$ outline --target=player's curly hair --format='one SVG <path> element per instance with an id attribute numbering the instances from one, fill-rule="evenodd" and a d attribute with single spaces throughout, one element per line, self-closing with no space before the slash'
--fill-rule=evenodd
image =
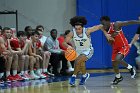
<path id="1" fill-rule="evenodd" d="M 87 24 L 87 21 L 85 17 L 83 16 L 76 16 L 70 19 L 70 24 L 73 26 L 77 25 L 81 25 L 82 27 Z"/>

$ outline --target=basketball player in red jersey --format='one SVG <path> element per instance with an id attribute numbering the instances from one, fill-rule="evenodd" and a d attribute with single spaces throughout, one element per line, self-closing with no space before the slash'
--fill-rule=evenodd
<path id="1" fill-rule="evenodd" d="M 19 65 L 20 75 L 21 75 L 23 79 L 28 80 L 33 78 L 28 74 L 29 61 L 29 57 L 28 52 L 30 40 L 28 40 L 26 35 L 24 31 L 18 31 L 17 33 L 19 48 L 19 50 L 22 51 L 23 54 L 21 55 L 19 55 Z"/>
<path id="2" fill-rule="evenodd" d="M 4 77 L 4 73 L 6 69 L 5 67 L 6 59 L 9 57 L 11 57 L 11 52 L 8 50 L 6 49 L 9 48 L 5 46 L 7 46 L 6 43 L 6 39 L 5 41 L 4 36 L 0 35 L 0 67 L 1 65 L 0 70 L 0 83 L 4 83 L 5 78 Z M 4 28 L 5 30 L 7 29 L 5 28 Z M 2 33 L 2 28 L 1 31 Z"/>
<path id="3" fill-rule="evenodd" d="M 37 31 L 33 31 L 35 32 L 32 32 L 31 37 L 31 41 L 29 45 L 29 56 L 32 57 L 30 58 L 34 60 L 31 62 L 30 60 L 30 74 L 33 78 L 34 76 L 34 79 L 45 78 L 47 77 L 41 73 L 40 70 L 40 62 L 44 61 L 43 60 L 43 58 L 39 55 L 37 53 L 37 47 L 38 47 L 36 43 L 38 42 L 39 38 L 39 33 Z M 35 74 L 33 70 L 35 64 L 36 64 L 36 68 L 37 70 Z"/>
<path id="4" fill-rule="evenodd" d="M 8 50 L 10 55 L 5 58 L 6 60 L 6 65 L 5 63 L 6 69 L 6 77 L 7 81 L 14 81 L 18 80 L 17 77 L 17 62 L 16 61 L 12 61 L 13 59 L 13 55 L 20 54 L 21 54 L 21 51 L 16 51 L 12 50 L 10 43 L 10 39 L 12 35 L 11 33 L 11 29 L 7 27 L 5 27 L 2 31 L 2 36 L 1 34 L 2 42 L 4 42 L 5 49 L 7 52 Z M 12 67 L 13 75 L 10 74 L 10 71 Z"/>
<path id="5" fill-rule="evenodd" d="M 126 68 L 130 71 L 131 75 L 131 78 L 135 78 L 136 74 L 136 72 L 134 68 L 129 64 L 128 64 L 123 60 L 126 56 L 128 53 L 130 48 L 128 44 L 128 42 L 126 38 L 123 33 L 122 28 L 122 26 L 125 26 L 133 24 L 140 24 L 140 21 L 133 20 L 129 21 L 122 21 L 112 22 L 111 24 L 110 19 L 108 16 L 102 16 L 100 19 L 101 23 L 103 26 L 103 31 L 108 40 L 108 42 L 110 42 L 112 46 L 113 51 L 112 52 L 112 62 L 114 71 L 116 75 L 116 76 L 113 82 L 111 83 L 113 84 L 117 84 L 123 80 L 123 78 L 120 74 L 119 69 L 119 64 L 121 64 L 126 67 L 128 67 Z M 105 30 L 107 31 L 104 31 Z"/>
<path id="6" fill-rule="evenodd" d="M 54 74 L 48 72 L 48 67 L 51 53 L 47 50 L 44 49 L 44 45 L 45 39 L 48 39 L 44 37 L 46 36 L 43 36 L 43 32 L 44 30 L 43 26 L 40 25 L 36 27 L 36 30 L 39 34 L 39 39 L 37 43 L 36 43 L 38 54 L 42 56 L 43 60 L 43 62 L 41 64 L 41 68 L 40 69 L 43 74 L 47 76 L 49 75 L 50 76 L 54 76 Z"/>

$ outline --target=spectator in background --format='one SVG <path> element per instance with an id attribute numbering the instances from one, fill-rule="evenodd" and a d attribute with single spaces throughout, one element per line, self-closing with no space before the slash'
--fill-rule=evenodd
<path id="1" fill-rule="evenodd" d="M 31 37 L 30 41 L 31 39 L 31 43 L 29 45 L 29 51 L 30 61 L 32 58 L 32 62 L 31 60 L 29 64 L 30 64 L 30 74 L 34 79 L 45 78 L 47 77 L 45 75 L 41 73 L 40 68 L 40 64 L 43 60 L 41 56 L 37 54 L 37 49 L 38 47 L 36 43 L 38 42 L 39 33 L 37 31 L 33 32 L 32 31 Z M 34 72 L 34 65 L 36 65 L 36 69 L 37 69 L 35 74 Z"/>
<path id="2" fill-rule="evenodd" d="M 134 45 L 137 49 L 137 54 L 139 55 L 135 58 L 137 66 L 138 66 L 138 70 L 140 70 L 140 42 L 137 42 L 137 40 L 134 44 Z"/>
<path id="3" fill-rule="evenodd" d="M 140 30 L 140 24 L 139 26 L 136 33 L 133 38 L 130 44 L 129 43 L 130 47 L 134 44 L 137 49 L 137 51 L 138 57 L 135 58 L 137 66 L 138 66 L 138 69 L 140 69 L 140 43 L 136 41 L 139 40 Z M 140 19 L 140 14 L 138 17 L 139 21 Z"/>
<path id="4" fill-rule="evenodd" d="M 33 30 L 31 26 L 26 26 L 24 30 L 26 33 L 28 39 L 30 39 L 30 37 L 32 33 Z"/>
<path id="5" fill-rule="evenodd" d="M 45 42 L 47 38 L 47 37 L 43 35 L 44 29 L 45 28 L 41 25 L 37 25 L 39 26 L 36 26 L 36 30 L 38 31 L 40 35 L 39 38 L 42 44 L 43 46 Z"/>
<path id="6" fill-rule="evenodd" d="M 56 29 L 52 29 L 50 32 L 50 34 L 51 36 L 46 39 L 44 46 L 49 51 L 51 52 L 50 62 L 53 68 L 53 74 L 56 74 L 54 75 L 59 76 L 60 75 L 60 71 L 59 73 L 58 69 L 60 65 L 60 61 L 62 60 L 62 68 L 61 73 L 62 75 L 66 75 L 67 73 L 66 74 L 67 66 L 67 61 L 64 56 L 64 51 L 60 49 L 59 45 L 59 41 L 57 39 L 57 30 Z"/>
<path id="7" fill-rule="evenodd" d="M 47 50 L 43 50 L 43 48 L 45 41 L 47 37 L 45 36 L 43 36 L 44 27 L 42 25 L 38 25 L 36 28 L 36 30 L 39 34 L 39 39 L 37 43 L 37 47 L 38 45 L 37 50 L 38 54 L 42 56 L 43 60 L 42 69 L 42 73 L 47 76 L 47 75 L 51 76 L 55 76 L 49 72 L 48 71 L 48 67 L 51 53 Z M 40 46 L 39 47 L 39 45 L 40 45 Z"/>
<path id="8" fill-rule="evenodd" d="M 2 27 L 1 25 L 0 28 L 0 34 L 1 36 Z"/>
<path id="9" fill-rule="evenodd" d="M 68 49 L 64 46 L 63 47 L 63 43 L 65 39 L 66 35 L 68 35 L 70 32 L 70 30 L 66 30 L 65 33 L 60 35 L 60 37 L 58 37 L 58 38 L 60 49 L 64 50 L 64 51 Z M 74 67 L 74 62 L 71 62 L 71 63 L 67 61 L 68 67 L 68 72 L 74 71 L 75 70 L 71 67 Z M 71 46 L 72 46 L 71 42 L 67 43 Z"/>

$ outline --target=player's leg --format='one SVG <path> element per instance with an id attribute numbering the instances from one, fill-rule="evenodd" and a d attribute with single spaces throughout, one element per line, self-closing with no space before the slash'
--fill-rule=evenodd
<path id="1" fill-rule="evenodd" d="M 50 59 L 50 54 L 51 56 L 50 52 L 46 51 L 41 55 L 45 55 L 43 57 L 43 62 L 44 60 L 43 64 L 44 62 L 43 67 L 43 73 L 45 73 L 45 74 L 50 76 L 54 76 L 55 75 L 49 72 L 48 71 L 48 67 Z"/>
<path id="2" fill-rule="evenodd" d="M 14 77 L 10 74 L 10 72 L 12 64 L 13 55 L 9 55 L 6 59 L 5 65 L 6 69 L 6 78 L 7 82 L 14 81 L 15 81 Z"/>
<path id="3" fill-rule="evenodd" d="M 138 70 L 140 70 L 140 56 L 137 56 L 135 59 L 137 67 L 138 67 Z"/>
<path id="4" fill-rule="evenodd" d="M 41 72 L 40 68 L 40 64 L 44 63 L 38 58 L 40 57 L 36 57 L 36 74 L 41 78 L 46 78 L 46 76 L 44 76 Z"/>
<path id="5" fill-rule="evenodd" d="M 5 69 L 5 61 L 6 61 L 4 57 L 2 55 L 0 58 L 0 67 L 1 65 L 0 70 L 0 83 L 4 83 L 5 79 L 4 75 Z"/>
<path id="6" fill-rule="evenodd" d="M 52 68 L 52 73 L 56 76 L 60 76 L 60 73 L 58 71 L 58 67 L 60 63 L 60 61 L 59 54 L 55 53 L 51 53 L 50 60 L 50 61 Z"/>
<path id="7" fill-rule="evenodd" d="M 24 64 L 25 60 L 25 55 L 19 55 L 19 63 L 18 61 L 19 66 L 19 70 L 22 76 L 24 73 L 24 66 L 25 62 Z"/>
<path id="8" fill-rule="evenodd" d="M 31 56 L 29 56 L 29 65 L 30 75 L 31 79 L 39 79 L 39 75 L 38 77 L 34 72 L 34 65 L 36 62 L 36 61 L 35 57 Z"/>
<path id="9" fill-rule="evenodd" d="M 24 66 L 24 77 L 30 79 L 31 79 L 31 78 L 28 72 L 29 70 L 29 55 L 25 55 Z"/>
<path id="10" fill-rule="evenodd" d="M 75 63 L 71 61 L 71 62 L 67 61 L 67 66 L 68 66 L 68 72 L 71 72 L 74 71 L 74 68 L 72 67 L 72 64 Z M 72 62 L 72 63 L 71 62 Z"/>
<path id="11" fill-rule="evenodd" d="M 18 66 L 19 56 L 16 54 L 13 55 L 12 67 L 13 75 L 16 80 L 23 80 L 23 79 L 18 73 L 17 75 L 17 70 Z"/>
<path id="12" fill-rule="evenodd" d="M 90 76 L 90 74 L 86 72 L 86 65 L 85 65 L 87 58 L 88 60 L 87 56 L 83 55 L 82 56 L 80 64 L 80 70 L 82 74 L 82 76 L 79 84 L 82 85 L 84 85 L 86 81 Z"/>
<path id="13" fill-rule="evenodd" d="M 116 74 L 115 78 L 112 83 L 113 84 L 117 84 L 123 80 L 123 78 L 120 73 L 119 70 L 119 65 L 123 57 L 123 55 L 119 54 L 114 54 L 111 56 L 115 57 L 112 59 L 112 61 L 113 59 L 112 64 L 114 71 L 115 75 Z"/>
<path id="14" fill-rule="evenodd" d="M 129 52 L 130 47 L 128 46 L 123 47 L 122 49 L 120 49 L 119 53 L 123 55 L 122 57 L 123 57 L 120 63 L 121 64 L 129 70 L 131 75 L 131 78 L 135 78 L 136 76 L 136 72 L 134 68 L 129 64 L 123 60 L 125 57 Z M 119 55 L 118 58 L 120 58 Z"/>
<path id="15" fill-rule="evenodd" d="M 80 64 L 80 71 L 82 72 L 82 76 L 79 84 L 81 85 L 85 84 L 86 80 L 90 77 L 90 74 L 86 72 L 86 67 L 85 62 L 92 57 L 94 50 L 95 49 L 89 49 L 91 50 L 84 51 L 82 55 L 81 54 L 82 57 L 80 61 L 81 61 Z"/>
<path id="16" fill-rule="evenodd" d="M 68 75 L 67 70 L 68 68 L 67 64 L 67 60 L 63 54 L 60 55 L 60 59 L 62 62 L 62 70 L 61 68 L 60 72 L 62 76 L 67 76 Z"/>
<path id="17" fill-rule="evenodd" d="M 80 64 L 79 60 L 81 59 L 81 56 L 78 56 L 75 61 L 74 70 L 74 72 L 70 79 L 70 80 L 69 84 L 73 86 L 74 84 L 75 86 L 75 80 L 77 75 L 80 70 Z"/>
<path id="18" fill-rule="evenodd" d="M 75 80 L 76 76 L 78 73 L 79 72 L 83 73 L 82 74 L 81 80 L 80 81 L 80 85 L 86 84 L 85 83 L 86 79 L 90 78 L 89 77 L 89 75 L 90 74 L 86 73 L 86 68 L 85 63 L 87 59 L 88 59 L 86 55 L 82 54 L 80 55 L 79 55 L 75 61 L 74 72 L 70 80 L 70 84 L 73 85 L 75 85 Z"/>

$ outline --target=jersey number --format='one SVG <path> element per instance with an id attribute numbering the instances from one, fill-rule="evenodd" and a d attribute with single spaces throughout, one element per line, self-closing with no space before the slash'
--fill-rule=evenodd
<path id="1" fill-rule="evenodd" d="M 80 46 L 83 46 L 83 42 L 80 42 Z"/>

